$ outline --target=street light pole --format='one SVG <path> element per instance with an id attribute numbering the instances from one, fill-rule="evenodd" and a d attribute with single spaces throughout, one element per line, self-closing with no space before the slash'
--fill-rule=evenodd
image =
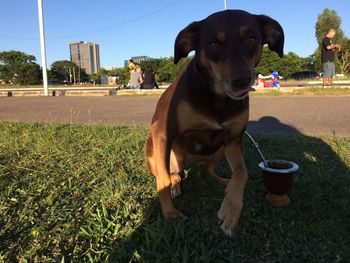
<path id="1" fill-rule="evenodd" d="M 227 0 L 224 0 L 224 10 L 227 10 Z"/>
<path id="2" fill-rule="evenodd" d="M 45 40 L 44 25 L 43 9 L 42 0 L 38 0 L 38 8 L 39 20 L 40 38 L 41 54 L 42 64 L 43 82 L 44 92 L 44 96 L 48 96 L 48 90 L 47 71 L 46 52 Z"/>

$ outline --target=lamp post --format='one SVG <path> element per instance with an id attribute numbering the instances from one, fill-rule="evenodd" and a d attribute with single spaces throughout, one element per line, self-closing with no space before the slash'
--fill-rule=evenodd
<path id="1" fill-rule="evenodd" d="M 224 10 L 227 10 L 227 0 L 224 0 Z"/>
<path id="2" fill-rule="evenodd" d="M 42 64 L 43 78 L 44 96 L 48 96 L 48 90 L 47 71 L 46 52 L 45 40 L 44 25 L 43 9 L 42 0 L 38 0 L 38 8 L 39 20 L 40 38 L 41 54 Z"/>

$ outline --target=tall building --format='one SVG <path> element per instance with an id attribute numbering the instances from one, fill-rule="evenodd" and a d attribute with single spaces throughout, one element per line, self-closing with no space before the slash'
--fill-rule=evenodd
<path id="1" fill-rule="evenodd" d="M 77 41 L 79 42 L 74 42 L 70 43 L 70 60 L 75 63 L 86 71 L 87 74 L 97 73 L 100 68 L 100 64 L 99 45 L 95 43 L 91 42 L 81 41 Z"/>
<path id="2" fill-rule="evenodd" d="M 148 56 L 134 56 L 130 58 L 136 63 L 139 64 L 143 61 L 149 61 L 154 59 Z M 127 67 L 128 65 L 128 60 L 124 60 L 124 66 Z"/>

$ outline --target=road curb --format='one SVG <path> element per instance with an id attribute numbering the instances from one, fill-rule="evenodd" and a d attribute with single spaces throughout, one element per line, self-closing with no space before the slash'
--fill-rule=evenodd
<path id="1" fill-rule="evenodd" d="M 118 89 L 114 87 L 79 87 L 75 88 L 69 87 L 49 88 L 49 96 L 123 96 L 136 95 L 155 96 L 160 95 L 166 90 L 165 86 L 158 89 Z M 36 96 L 44 96 L 43 89 L 39 88 L 9 88 L 5 89 L 0 89 L 0 97 L 18 97 L 29 96 L 27 97 Z M 279 87 L 260 88 L 256 87 L 256 93 L 276 92 L 289 93 L 300 90 L 311 88 L 323 88 L 320 86 L 311 85 L 307 86 L 297 86 Z M 350 85 L 342 84 L 342 87 L 335 84 L 334 88 L 349 89 Z M 325 87 L 324 90 L 331 89 L 333 87 Z"/>

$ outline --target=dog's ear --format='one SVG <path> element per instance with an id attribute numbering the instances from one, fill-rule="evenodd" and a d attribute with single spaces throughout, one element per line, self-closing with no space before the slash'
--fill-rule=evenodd
<path id="1" fill-rule="evenodd" d="M 188 53 L 192 51 L 197 49 L 199 38 L 200 22 L 193 22 L 181 31 L 177 36 L 175 41 L 174 50 L 174 63 L 177 64 L 181 58 L 186 57 L 187 57 Z"/>
<path id="2" fill-rule="evenodd" d="M 284 38 L 284 34 L 283 30 L 281 26 L 278 22 L 267 16 L 263 15 L 256 15 L 256 18 L 260 26 L 262 36 L 263 40 L 263 44 L 267 44 L 270 50 L 274 51 L 281 57 L 283 56 Z"/>

